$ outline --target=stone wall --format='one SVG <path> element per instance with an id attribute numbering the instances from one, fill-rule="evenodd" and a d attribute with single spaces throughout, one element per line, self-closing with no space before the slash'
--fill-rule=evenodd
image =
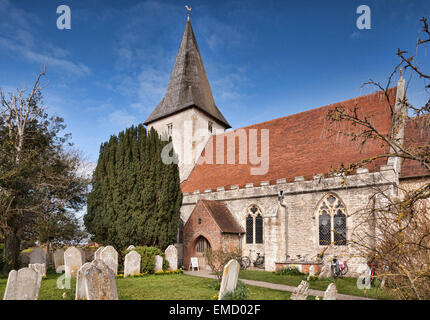
<path id="1" fill-rule="evenodd" d="M 172 140 L 175 151 L 179 156 L 179 168 L 181 181 L 186 180 L 194 167 L 194 163 L 186 162 L 182 157 L 184 154 L 191 159 L 195 159 L 199 157 L 210 136 L 208 132 L 208 123 L 210 120 L 213 124 L 213 132 L 224 132 L 225 128 L 221 125 L 196 108 L 191 108 L 181 112 L 156 121 L 148 125 L 148 132 L 152 127 L 161 135 L 167 131 L 168 124 L 173 124 L 173 131 Z M 196 137 L 198 129 L 208 134 L 204 137 Z M 190 147 L 192 149 L 192 153 L 184 152 L 184 150 L 189 150 Z"/>
<path id="2" fill-rule="evenodd" d="M 245 220 L 248 208 L 254 204 L 258 205 L 262 211 L 264 219 L 264 239 L 263 244 L 247 244 L 243 236 L 241 246 L 243 255 L 251 255 L 251 260 L 255 260 L 255 253 L 259 252 L 265 255 L 266 265 L 266 270 L 275 270 L 275 262 L 283 262 L 288 254 L 291 257 L 307 255 L 308 259 L 313 258 L 325 248 L 319 245 L 318 221 L 317 210 L 320 202 L 329 192 L 335 195 L 346 205 L 347 225 L 347 240 L 351 239 L 352 234 L 361 230 L 368 230 L 369 226 L 364 225 L 360 213 L 369 203 L 370 198 L 375 192 L 374 187 L 384 188 L 394 195 L 397 176 L 391 166 L 381 166 L 381 171 L 370 173 L 363 169 L 357 174 L 346 177 L 336 177 L 324 178 L 316 175 L 313 180 L 305 181 L 301 177 L 297 177 L 294 182 L 287 182 L 283 179 L 279 179 L 276 184 L 270 185 L 264 182 L 258 186 L 249 185 L 243 189 L 233 186 L 228 191 L 221 186 L 214 192 L 203 192 L 197 190 L 191 194 L 184 193 L 181 217 L 186 223 L 198 199 L 219 200 L 225 202 L 230 211 L 245 231 L 246 229 Z M 333 246 L 326 251 L 325 259 L 335 256 L 348 261 L 352 273 L 364 263 L 362 259 L 354 258 L 355 253 L 351 245 L 345 246 Z M 281 189 L 284 194 L 285 211 L 280 210 L 278 194 Z M 183 238 L 187 237 L 185 228 Z M 286 230 L 288 226 L 288 237 Z"/>

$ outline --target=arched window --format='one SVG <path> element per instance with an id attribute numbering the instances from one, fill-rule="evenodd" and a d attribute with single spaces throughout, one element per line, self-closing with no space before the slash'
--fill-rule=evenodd
<path id="1" fill-rule="evenodd" d="M 263 219 L 261 215 L 259 214 L 258 214 L 255 219 L 256 227 L 256 232 L 255 230 L 256 236 L 256 243 L 263 243 Z"/>
<path id="2" fill-rule="evenodd" d="M 248 215 L 246 219 L 246 243 L 253 243 L 253 217 L 250 215 Z"/>
<path id="3" fill-rule="evenodd" d="M 318 219 L 319 226 L 319 245 L 330 245 L 333 241 L 335 245 L 346 245 L 346 220 L 345 207 L 339 198 L 332 194 L 328 194 L 323 200 L 320 205 L 319 209 L 319 221 Z"/>
<path id="4" fill-rule="evenodd" d="M 248 209 L 246 220 L 246 243 L 249 244 L 256 243 L 260 244 L 263 243 L 263 219 L 260 208 L 255 205 L 251 205 Z M 254 240 L 254 232 L 255 234 L 255 243 Z M 255 232 L 254 229 L 254 224 L 255 226 Z"/>

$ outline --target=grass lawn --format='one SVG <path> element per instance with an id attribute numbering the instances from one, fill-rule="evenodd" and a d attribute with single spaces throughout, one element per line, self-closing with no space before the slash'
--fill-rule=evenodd
<path id="1" fill-rule="evenodd" d="M 151 275 L 143 277 L 133 278 L 117 278 L 117 287 L 120 300 L 210 300 L 219 292 L 209 286 L 213 280 L 209 279 L 179 274 L 173 274 L 171 275 Z M 67 290 L 61 290 L 57 288 L 57 281 L 59 274 L 52 273 L 47 275 L 47 279 L 43 279 L 39 295 L 39 300 L 63 300 L 63 294 L 65 291 L 67 295 L 64 299 L 74 300 L 76 279 L 71 279 L 71 289 Z M 249 300 L 285 300 L 290 298 L 291 293 L 275 290 L 251 286 L 247 286 L 250 292 Z M 7 281 L 7 276 L 0 276 L 0 298 L 2 300 Z"/>
<path id="2" fill-rule="evenodd" d="M 330 283 L 334 282 L 339 293 L 343 294 L 359 296 L 377 299 L 393 299 L 387 292 L 382 289 L 372 288 L 369 290 L 359 290 L 356 285 L 357 278 L 346 278 L 339 278 L 335 280 L 332 278 L 327 278 L 309 281 L 311 289 L 325 291 Z M 278 275 L 273 272 L 260 271 L 256 270 L 241 270 L 239 276 L 240 279 L 247 279 L 251 280 L 262 281 L 279 284 L 283 284 L 293 286 L 298 286 L 302 280 L 306 280 L 307 275 Z"/>

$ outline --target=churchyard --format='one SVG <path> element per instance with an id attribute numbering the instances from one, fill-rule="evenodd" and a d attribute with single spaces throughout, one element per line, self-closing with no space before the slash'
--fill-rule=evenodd
<path id="1" fill-rule="evenodd" d="M 210 300 L 233 299 L 262 300 L 335 300 L 338 293 L 377 299 L 387 299 L 391 298 L 381 289 L 360 290 L 356 287 L 357 279 L 353 278 L 338 279 L 311 277 L 305 274 L 290 274 L 252 270 L 241 270 L 237 260 L 231 260 L 224 266 L 221 283 L 214 279 L 193 276 L 184 272 L 178 265 L 177 250 L 172 244 L 163 252 L 153 248 L 129 246 L 125 251 L 119 254 L 112 246 L 100 247 L 89 258 L 81 248 L 72 247 L 56 250 L 52 255 L 53 265 L 49 265 L 45 252 L 39 248 L 34 248 L 30 254 L 28 267 L 10 271 L 8 276 L 0 276 L 0 294 L 4 300 Z M 244 284 L 238 279 L 245 280 L 255 280 L 267 283 L 288 285 L 296 288 L 291 292 Z M 323 296 L 317 297 L 310 295 L 312 289 L 324 292 Z M 152 254 L 148 259 L 148 251 Z"/>

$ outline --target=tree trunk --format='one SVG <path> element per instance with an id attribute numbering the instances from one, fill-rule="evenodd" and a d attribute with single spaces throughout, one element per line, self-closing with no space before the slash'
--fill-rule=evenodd
<path id="1" fill-rule="evenodd" d="M 17 230 L 11 230 L 7 233 L 5 238 L 4 253 L 4 259 L 5 263 L 2 270 L 6 273 L 13 269 L 18 270 L 20 266 L 19 265 L 19 259 L 21 240 L 18 235 Z"/>

